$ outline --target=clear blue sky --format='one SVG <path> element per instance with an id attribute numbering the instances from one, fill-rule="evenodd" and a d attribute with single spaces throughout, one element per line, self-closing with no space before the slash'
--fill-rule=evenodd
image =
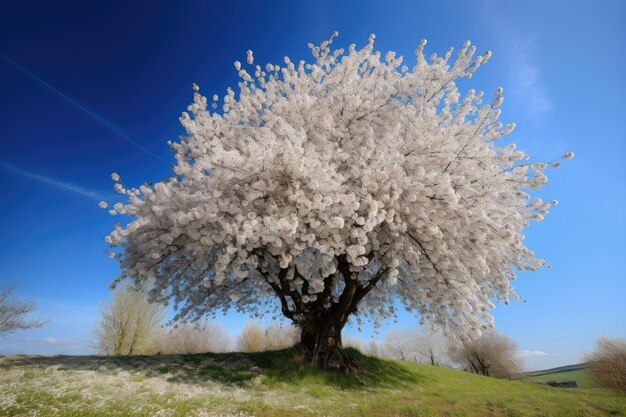
<path id="1" fill-rule="evenodd" d="M 518 123 L 512 140 L 535 159 L 551 159 L 571 150 L 577 157 L 556 170 L 547 171 L 550 181 L 540 194 L 545 200 L 557 199 L 560 203 L 543 223 L 533 224 L 527 232 L 527 244 L 554 267 L 519 276 L 515 286 L 526 302 L 498 306 L 494 313 L 498 329 L 518 341 L 521 350 L 546 352 L 543 356 L 528 356 L 529 369 L 577 362 L 598 335 L 626 336 L 625 131 L 623 127 L 626 61 L 624 52 L 626 9 L 624 1 L 592 1 L 458 2 L 344 2 L 308 1 L 237 2 L 230 6 L 198 2 L 166 3 L 158 2 L 14 2 L 4 5 L 0 20 L 0 182 L 0 279 L 19 282 L 19 294 L 39 301 L 39 316 L 55 319 L 47 328 L 18 333 L 0 340 L 0 353 L 84 353 L 98 314 L 97 303 L 108 296 L 108 285 L 118 273 L 117 264 L 106 257 L 104 238 L 116 221 L 96 206 L 99 198 L 113 196 L 110 172 L 119 172 L 127 186 L 160 180 L 171 173 L 166 162 L 173 161 L 166 142 L 183 133 L 177 119 L 192 98 L 191 82 L 199 83 L 205 94 L 222 93 L 237 81 L 232 61 L 244 59 L 247 48 L 254 51 L 257 62 L 280 62 L 285 54 L 298 59 L 308 56 L 307 42 L 324 40 L 334 29 L 340 31 L 339 45 L 364 44 L 370 32 L 377 34 L 377 49 L 392 49 L 411 58 L 419 39 L 428 38 L 427 51 L 440 53 L 469 39 L 495 55 L 462 89 L 479 88 L 490 94 L 500 84 L 505 88 L 504 120 Z M 402 314 L 398 324 L 391 323 L 376 337 L 380 338 L 388 328 L 415 326 L 416 318 Z M 231 315 L 222 321 L 234 334 L 247 318 Z M 370 337 L 371 327 L 365 326 L 363 337 Z"/>

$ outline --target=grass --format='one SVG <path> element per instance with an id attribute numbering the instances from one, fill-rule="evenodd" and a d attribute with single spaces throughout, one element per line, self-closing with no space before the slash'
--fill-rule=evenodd
<path id="1" fill-rule="evenodd" d="M 553 373 L 536 376 L 532 377 L 531 379 L 536 382 L 540 383 L 544 383 L 548 381 L 556 381 L 560 382 L 569 381 L 576 381 L 579 388 L 594 388 L 598 386 L 598 385 L 587 371 L 583 369 L 580 370 L 571 371 L 564 373 Z"/>
<path id="2" fill-rule="evenodd" d="M 518 381 L 497 380 L 450 369 L 372 358 L 350 349 L 349 353 L 362 370 L 354 376 L 311 370 L 294 349 L 252 354 L 240 353 L 141 357 L 0 357 L 0 416 L 212 416 L 421 416 L 472 417 L 575 416 L 626 416 L 626 397 L 598 388 L 559 389 L 538 384 L 529 379 Z"/>
<path id="3" fill-rule="evenodd" d="M 577 364 L 575 365 L 570 365 L 538 371 L 530 372 L 526 374 L 532 381 L 539 383 L 545 383 L 548 381 L 556 381 L 560 382 L 569 381 L 576 381 L 579 388 L 594 388 L 599 386 L 590 374 L 586 370 L 583 364 Z"/>

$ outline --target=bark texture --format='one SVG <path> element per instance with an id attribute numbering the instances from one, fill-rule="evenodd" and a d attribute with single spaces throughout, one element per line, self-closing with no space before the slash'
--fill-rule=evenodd
<path id="1" fill-rule="evenodd" d="M 357 312 L 359 302 L 371 291 L 384 275 L 387 270 L 382 270 L 366 283 L 359 282 L 351 271 L 345 254 L 337 257 L 337 273 L 326 278 L 324 282 L 324 290 L 316 295 L 315 301 L 306 303 L 302 301 L 303 295 L 308 295 L 308 285 L 305 279 L 301 292 L 291 289 L 286 278 L 289 269 L 282 270 L 278 277 L 279 282 L 267 281 L 280 300 L 282 313 L 301 329 L 301 336 L 300 347 L 306 358 L 315 368 L 331 370 L 341 372 L 351 372 L 357 368 L 344 352 L 341 339 L 341 332 L 351 315 Z M 333 282 L 343 281 L 343 288 L 337 299 L 338 294 L 333 292 Z M 374 256 L 369 254 L 370 259 Z M 295 274 L 299 275 L 296 269 Z"/>
<path id="2" fill-rule="evenodd" d="M 348 358 L 343 349 L 341 338 L 341 331 L 343 327 L 340 322 L 330 317 L 325 317 L 317 324 L 313 324 L 302 330 L 300 346 L 306 357 L 315 368 L 330 370 L 341 372 L 348 372 L 352 370 L 357 366 Z"/>

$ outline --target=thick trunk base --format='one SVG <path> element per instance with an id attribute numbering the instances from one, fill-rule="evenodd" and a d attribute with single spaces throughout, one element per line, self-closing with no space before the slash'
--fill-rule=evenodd
<path id="1" fill-rule="evenodd" d="M 357 371 L 358 367 L 354 361 L 350 359 L 341 346 L 338 346 L 331 349 L 326 349 L 318 351 L 317 353 L 301 343 L 298 347 L 305 357 L 307 361 L 316 369 L 327 370 L 340 373 L 349 373 Z"/>
<path id="2" fill-rule="evenodd" d="M 347 254 L 336 255 L 337 267 L 337 272 L 324 278 L 324 288 L 322 292 L 315 293 L 315 299 L 305 301 L 304 296 L 313 294 L 310 290 L 308 280 L 293 266 L 281 269 L 276 277 L 269 279 L 269 273 L 264 275 L 267 282 L 279 299 L 282 313 L 301 329 L 302 333 L 300 345 L 300 349 L 309 362 L 316 368 L 345 372 L 350 372 L 357 369 L 356 364 L 348 357 L 343 349 L 341 341 L 341 331 L 350 316 L 358 311 L 357 307 L 359 303 L 376 285 L 389 268 L 380 268 L 376 275 L 366 282 L 360 282 L 357 278 L 356 273 L 351 270 Z M 295 277 L 302 280 L 301 287 L 296 289 L 290 281 L 289 272 Z M 341 294 L 334 294 L 335 283 L 343 280 L 344 285 Z M 370 262 L 375 258 L 375 254 L 371 252 L 365 256 Z"/>
<path id="3" fill-rule="evenodd" d="M 357 366 L 355 362 L 348 357 L 343 348 L 341 341 L 341 326 L 334 324 L 322 323 L 315 327 L 303 328 L 299 347 L 306 359 L 314 368 L 344 373 L 349 373 L 357 370 Z"/>

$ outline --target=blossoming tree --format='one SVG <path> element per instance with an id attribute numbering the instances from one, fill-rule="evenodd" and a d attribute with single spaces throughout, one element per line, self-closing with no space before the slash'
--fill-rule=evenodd
<path id="1" fill-rule="evenodd" d="M 127 204 L 116 203 L 108 212 L 129 215 L 133 220 L 125 227 L 118 225 L 107 238 L 123 272 L 117 280 L 127 279 L 151 284 L 150 299 L 161 302 L 173 301 L 178 308 L 175 320 L 196 320 L 231 308 L 254 315 L 273 314 L 278 310 L 301 329 L 301 347 L 315 367 L 345 369 L 351 368 L 341 346 L 341 331 L 350 317 L 377 322 L 395 315 L 396 300 L 434 325 L 471 337 L 491 325 L 492 300 L 517 297 L 510 284 L 516 271 L 535 270 L 545 263 L 524 246 L 522 231 L 531 219 L 540 221 L 554 202 L 531 199 L 526 190 L 539 188 L 547 181 L 542 170 L 559 162 L 533 163 L 512 144 L 500 147 L 496 141 L 511 132 L 515 125 L 498 123 L 503 89 L 498 87 L 490 104 L 482 104 L 483 93 L 470 90 L 462 97 L 455 80 L 470 77 L 490 56 L 490 51 L 476 57 L 474 46 L 466 42 L 451 63 L 452 48 L 442 56 L 424 57 L 425 40 L 417 46 L 413 68 L 403 65 L 404 57 L 374 51 L 374 35 L 363 48 L 330 49 L 336 33 L 318 46 L 309 44 L 314 61 L 295 63 L 286 56 L 283 64 L 254 65 L 253 53 L 248 50 L 247 65 L 234 62 L 240 78 L 238 96 L 230 87 L 221 101 L 214 95 L 210 104 L 194 84 L 194 101 L 180 119 L 188 135 L 170 145 L 176 160 L 170 179 L 128 190 L 113 173 L 116 191 L 127 196 Z"/>

